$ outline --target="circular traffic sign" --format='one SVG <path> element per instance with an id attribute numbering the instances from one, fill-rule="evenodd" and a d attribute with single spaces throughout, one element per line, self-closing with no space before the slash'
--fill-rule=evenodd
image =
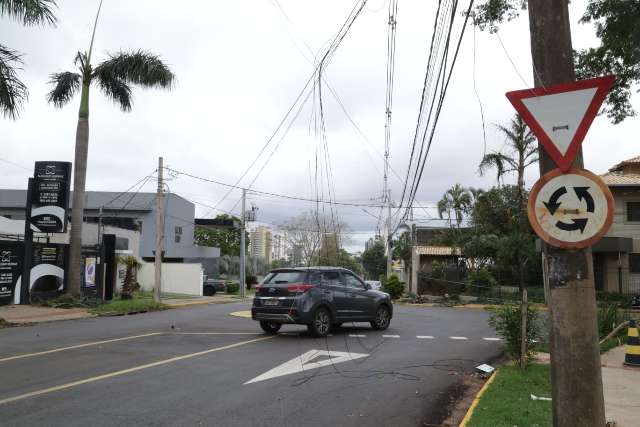
<path id="1" fill-rule="evenodd" d="M 581 169 L 571 169 L 564 175 L 560 169 L 555 169 L 540 178 L 533 187 L 530 194 L 528 204 L 528 218 L 536 234 L 544 241 L 554 246 L 564 248 L 583 248 L 593 245 L 608 231 L 612 223 L 614 203 L 612 194 L 607 186 L 598 176 L 589 171 Z"/>

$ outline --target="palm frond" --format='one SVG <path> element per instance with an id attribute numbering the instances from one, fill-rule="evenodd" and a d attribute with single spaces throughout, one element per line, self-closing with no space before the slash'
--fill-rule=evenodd
<path id="1" fill-rule="evenodd" d="M 175 77 L 167 65 L 161 60 L 159 56 L 141 50 L 132 52 L 119 52 L 115 54 L 111 54 L 109 59 L 101 63 L 96 67 L 93 75 L 106 82 L 115 78 L 124 83 L 129 83 L 138 84 L 144 87 L 153 87 L 170 89 L 174 81 Z"/>
<path id="2" fill-rule="evenodd" d="M 15 51 L 0 45 L 0 110 L 4 116 L 15 120 L 18 116 L 22 104 L 28 97 L 28 91 L 26 86 L 18 79 L 17 71 L 22 63 L 21 55 Z"/>
<path id="3" fill-rule="evenodd" d="M 41 24 L 55 25 L 56 19 L 52 9 L 57 7 L 56 0 L 0 0 L 0 16 L 5 15 L 13 19 L 22 21 L 23 25 L 27 26 Z"/>
<path id="4" fill-rule="evenodd" d="M 47 95 L 47 102 L 53 103 L 56 108 L 61 108 L 69 102 L 79 90 L 81 82 L 81 75 L 77 73 L 65 72 L 51 74 L 49 83 L 55 86 Z"/>
<path id="5" fill-rule="evenodd" d="M 100 88 L 106 96 L 118 104 L 123 111 L 127 112 L 131 110 L 132 106 L 132 92 L 130 87 L 126 82 L 115 76 L 106 76 L 98 75 L 97 81 Z"/>

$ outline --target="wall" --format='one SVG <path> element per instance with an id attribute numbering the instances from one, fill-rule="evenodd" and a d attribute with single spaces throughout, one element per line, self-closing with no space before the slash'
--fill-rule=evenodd
<path id="1" fill-rule="evenodd" d="M 164 263 L 162 266 L 162 292 L 202 296 L 202 268 L 200 263 Z M 138 280 L 143 290 L 148 291 L 153 290 L 155 277 L 154 263 L 143 263 L 142 267 L 138 271 Z"/>

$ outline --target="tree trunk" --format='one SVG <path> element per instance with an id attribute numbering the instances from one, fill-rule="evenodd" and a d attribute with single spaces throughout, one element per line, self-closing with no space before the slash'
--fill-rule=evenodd
<path id="1" fill-rule="evenodd" d="M 88 151 L 89 133 L 88 110 L 89 86 L 83 83 L 79 116 L 77 127 L 75 151 L 73 197 L 71 227 L 69 263 L 68 271 L 69 275 L 67 283 L 67 292 L 74 297 L 79 297 L 81 293 L 82 235 L 83 216 L 85 201 L 85 189 Z"/>

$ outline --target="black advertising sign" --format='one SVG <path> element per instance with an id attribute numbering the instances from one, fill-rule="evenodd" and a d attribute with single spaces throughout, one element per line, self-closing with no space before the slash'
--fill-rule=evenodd
<path id="1" fill-rule="evenodd" d="M 20 285 L 19 279 L 22 273 L 22 269 L 24 252 L 24 244 L 15 242 L 0 242 L 0 305 L 4 305 L 14 303 L 15 292 L 19 292 Z"/>
<path id="2" fill-rule="evenodd" d="M 71 162 L 43 162 L 35 162 L 34 179 L 34 184 L 32 192 L 30 219 L 31 224 L 36 227 L 39 231 L 49 233 L 65 233 L 67 230 L 67 215 L 69 200 L 71 169 Z"/>
<path id="3" fill-rule="evenodd" d="M 39 294 L 52 295 L 64 290 L 66 257 L 68 244 L 34 244 L 33 251 L 32 266 L 30 276 L 31 287 L 30 292 L 33 294 Z"/>

